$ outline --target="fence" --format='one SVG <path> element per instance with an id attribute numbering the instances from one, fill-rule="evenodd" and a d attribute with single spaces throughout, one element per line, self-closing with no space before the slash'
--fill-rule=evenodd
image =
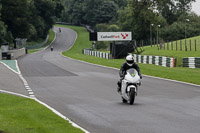
<path id="1" fill-rule="evenodd" d="M 174 58 L 159 56 L 152 56 L 142 55 L 138 55 L 134 54 L 133 57 L 134 55 L 134 60 L 139 63 L 148 64 L 152 64 L 159 65 L 165 67 L 170 67 L 172 68 L 176 66 L 176 59 Z"/>
<path id="2" fill-rule="evenodd" d="M 150 46 L 153 47 L 157 46 L 158 49 L 170 50 L 179 51 L 200 51 L 200 39 L 187 39 L 186 40 L 172 41 L 164 42 L 164 41 L 162 42 L 161 40 L 160 44 L 156 44 L 155 41 L 153 45 Z"/>
<path id="3" fill-rule="evenodd" d="M 97 57 L 101 58 L 110 59 L 111 59 L 112 55 L 111 57 L 111 54 L 97 51 L 93 51 L 92 49 L 83 49 L 83 54 Z"/>
<path id="4" fill-rule="evenodd" d="M 186 57 L 188 58 L 183 58 L 183 67 L 196 68 L 200 68 L 200 57 Z"/>

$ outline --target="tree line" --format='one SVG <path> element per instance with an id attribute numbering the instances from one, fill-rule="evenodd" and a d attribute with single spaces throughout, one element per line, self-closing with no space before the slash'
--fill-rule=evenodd
<path id="1" fill-rule="evenodd" d="M 200 16 L 191 11 L 191 4 L 196 0 L 61 0 L 65 8 L 62 14 L 60 21 L 68 22 L 75 24 L 86 24 L 91 26 L 94 30 L 99 31 L 132 31 L 133 39 L 138 40 L 145 40 L 150 41 L 150 38 L 156 38 L 157 34 L 166 41 L 181 39 L 188 37 L 200 35 Z"/>
<path id="2" fill-rule="evenodd" d="M 11 42 L 16 38 L 26 38 L 29 40 L 33 40 L 39 38 L 45 38 L 48 33 L 50 28 L 52 28 L 53 24 L 55 23 L 56 19 L 57 18 L 61 17 L 61 13 L 64 8 L 60 0 L 0 0 L 0 43 Z"/>
<path id="3" fill-rule="evenodd" d="M 39 38 L 45 38 L 49 30 L 53 25 L 56 21 L 60 21 L 74 24 L 79 25 L 83 24 L 91 26 L 94 30 L 99 31 L 132 31 L 134 41 L 135 40 L 150 40 L 150 38 L 155 38 L 159 33 L 159 37 L 164 39 L 166 41 L 181 39 L 188 37 L 200 35 L 200 17 L 193 12 L 191 12 L 191 3 L 196 0 L 0 0 L 0 43 L 9 42 L 16 38 L 28 38 L 28 40 L 33 40 Z"/>

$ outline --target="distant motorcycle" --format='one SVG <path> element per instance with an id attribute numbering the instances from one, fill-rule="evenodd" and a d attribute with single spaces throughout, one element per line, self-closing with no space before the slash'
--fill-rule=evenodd
<path id="1" fill-rule="evenodd" d="M 51 51 L 53 51 L 53 46 L 51 46 Z"/>
<path id="2" fill-rule="evenodd" d="M 122 81 L 121 92 L 119 92 L 122 98 L 122 102 L 125 103 L 129 102 L 130 105 L 134 104 L 135 98 L 137 96 L 138 86 L 142 85 L 141 84 L 141 80 L 139 75 L 138 74 L 137 70 L 133 68 L 129 69 L 126 72 L 124 79 Z"/>

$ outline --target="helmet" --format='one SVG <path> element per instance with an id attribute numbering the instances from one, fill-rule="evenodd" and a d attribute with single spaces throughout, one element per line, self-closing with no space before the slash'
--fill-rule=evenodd
<path id="1" fill-rule="evenodd" d="M 134 63 L 134 59 L 132 55 L 128 55 L 126 58 L 126 61 L 127 65 L 132 66 Z"/>

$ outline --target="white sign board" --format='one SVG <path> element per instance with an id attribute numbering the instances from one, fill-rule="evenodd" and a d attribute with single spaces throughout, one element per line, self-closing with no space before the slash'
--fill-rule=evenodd
<path id="1" fill-rule="evenodd" d="M 97 32 L 97 41 L 131 41 L 132 39 L 132 33 L 130 32 Z"/>

